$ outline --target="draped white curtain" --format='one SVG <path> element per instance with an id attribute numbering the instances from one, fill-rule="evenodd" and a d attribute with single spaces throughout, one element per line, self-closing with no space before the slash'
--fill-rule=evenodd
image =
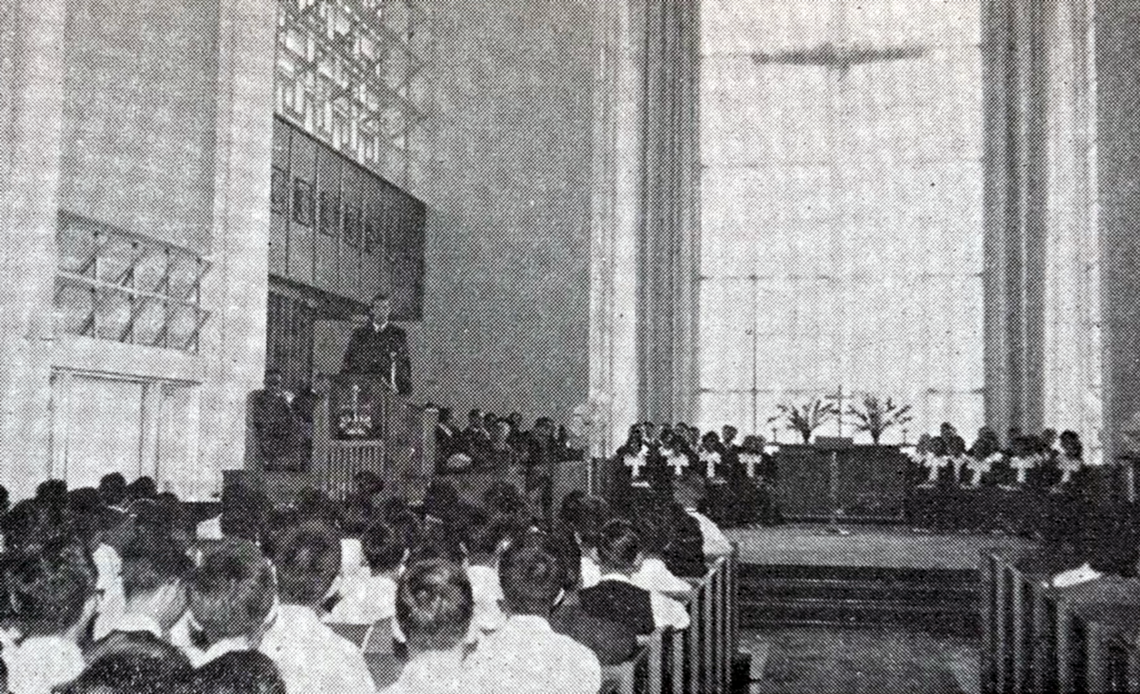
<path id="1" fill-rule="evenodd" d="M 968 439 L 983 422 L 983 299 L 981 2 L 926 3 L 909 0 L 870 0 L 861 3 L 775 0 L 705 0 L 702 6 L 701 374 L 700 421 L 707 428 L 728 422 L 771 437 L 776 404 L 803 401 L 842 390 L 846 397 L 868 393 L 893 397 L 915 407 L 908 439 L 951 420 Z M 851 426 L 831 424 L 823 433 L 852 435 Z M 791 440 L 790 431 L 777 430 L 780 440 Z M 883 440 L 900 440 L 897 430 Z"/>

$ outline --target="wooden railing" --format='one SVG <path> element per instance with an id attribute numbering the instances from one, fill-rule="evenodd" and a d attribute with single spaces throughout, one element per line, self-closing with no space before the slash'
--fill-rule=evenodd
<path id="1" fill-rule="evenodd" d="M 733 554 L 717 559 L 703 578 L 693 581 L 693 588 L 688 594 L 675 596 L 686 605 L 690 619 L 690 626 L 684 630 L 665 629 L 656 631 L 631 662 L 603 669 L 606 681 L 601 694 L 687 694 L 726 693 L 731 691 L 733 658 L 738 646 L 739 618 L 737 607 L 737 574 L 738 555 L 735 546 Z"/>
<path id="2" fill-rule="evenodd" d="M 981 569 L 985 593 L 983 597 L 982 691 L 990 693 L 1025 692 L 1140 692 L 1140 579 L 1110 576 L 1067 587 L 1049 587 L 1050 574 L 1056 569 L 1027 553 L 983 552 Z"/>

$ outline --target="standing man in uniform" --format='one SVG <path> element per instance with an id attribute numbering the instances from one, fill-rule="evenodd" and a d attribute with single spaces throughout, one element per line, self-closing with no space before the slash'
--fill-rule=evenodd
<path id="1" fill-rule="evenodd" d="M 410 362 L 405 331 L 389 321 L 391 310 L 390 297 L 386 294 L 378 294 L 372 300 L 370 322 L 354 331 L 347 347 L 341 373 L 374 374 L 381 377 L 396 393 L 403 396 L 411 393 Z"/>

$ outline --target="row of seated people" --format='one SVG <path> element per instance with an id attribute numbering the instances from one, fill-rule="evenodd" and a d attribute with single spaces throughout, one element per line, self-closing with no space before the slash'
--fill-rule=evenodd
<path id="1" fill-rule="evenodd" d="M 515 411 L 505 418 L 476 408 L 469 411 L 467 428 L 461 428 L 453 421 L 450 408 L 439 408 L 439 420 L 435 431 L 437 472 L 444 473 L 475 469 L 502 470 L 540 466 L 544 463 L 583 459 L 586 445 L 580 437 L 563 426 L 555 427 L 553 420 L 548 417 L 537 417 L 531 430 L 525 430 L 523 416 Z"/>
<path id="2" fill-rule="evenodd" d="M 974 487 L 985 485 L 1050 487 L 1067 483 L 1090 466 L 1084 459 L 1082 441 L 1074 431 L 1063 431 L 1058 440 L 1052 430 L 1047 430 L 1040 436 L 1018 434 L 1011 436 L 1007 447 L 1002 447 L 995 433 L 991 429 L 983 427 L 972 447 L 967 449 L 964 441 L 949 424 L 945 424 L 939 436 L 923 435 L 910 456 L 913 464 L 910 473 L 911 481 L 923 485 L 956 485 Z"/>
<path id="3" fill-rule="evenodd" d="M 263 494 L 236 485 L 226 490 L 220 515 L 196 524 L 173 494 L 126 495 L 121 477 L 92 488 L 70 490 L 59 480 L 42 484 L 35 498 L 19 502 L 4 515 L 3 593 L 0 638 L 5 690 L 18 694 L 174 692 L 232 693 L 387 692 L 597 692 L 607 670 L 631 659 L 639 641 L 655 630 L 688 626 L 688 613 L 677 597 L 687 595 L 709 558 L 732 550 L 714 523 L 693 509 L 700 488 L 679 487 L 681 503 L 668 494 L 644 491 L 622 514 L 612 513 L 606 501 L 577 492 L 566 497 L 554 527 L 543 528 L 515 488 L 503 483 L 487 489 L 481 506 L 465 503 L 447 483 L 435 483 L 419 506 L 384 494 L 371 480 L 341 504 L 308 490 L 287 506 L 273 507 Z"/>
<path id="4" fill-rule="evenodd" d="M 614 455 L 617 493 L 632 487 L 668 488 L 674 480 L 696 481 L 706 487 L 706 505 L 702 510 L 724 527 L 760 523 L 771 525 L 782 521 L 776 494 L 777 468 L 774 457 L 766 453 L 764 437 L 747 435 L 739 445 L 736 441 L 737 428 L 725 424 L 720 434 L 711 430 L 702 435 L 699 430 L 684 423 L 655 425 L 650 421 L 630 426 L 627 439 Z"/>

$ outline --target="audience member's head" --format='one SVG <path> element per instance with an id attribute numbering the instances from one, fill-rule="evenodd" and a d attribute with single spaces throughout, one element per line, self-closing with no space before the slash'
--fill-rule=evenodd
<path id="1" fill-rule="evenodd" d="M 4 571 L 9 601 L 15 613 L 16 622 L 25 636 L 59 636 L 78 641 L 94 614 L 98 603 L 96 592 L 96 573 L 87 550 L 72 541 L 57 538 L 32 551 L 25 551 L 13 557 Z"/>
<path id="2" fill-rule="evenodd" d="M 49 479 L 40 483 L 36 488 L 35 498 L 40 501 L 57 506 L 62 506 L 66 504 L 67 500 L 68 485 L 65 481 L 57 479 Z"/>
<path id="3" fill-rule="evenodd" d="M 273 605 L 276 591 L 271 566 L 258 548 L 248 540 L 229 538 L 208 551 L 193 574 L 190 584 L 189 603 L 194 620 L 204 633 L 208 642 L 215 642 L 225 638 L 242 637 L 250 639 L 258 638 Z"/>
<path id="4" fill-rule="evenodd" d="M 263 515 L 269 508 L 264 496 L 241 484 L 231 484 L 224 487 L 221 508 L 221 531 L 226 537 L 243 539 L 256 543 L 260 538 Z"/>
<path id="5" fill-rule="evenodd" d="M 640 548 L 644 555 L 661 558 L 672 540 L 672 516 L 668 507 L 654 499 L 639 506 L 636 510 L 634 525 L 640 544 Z"/>
<path id="6" fill-rule="evenodd" d="M 126 653 L 112 653 L 94 660 L 79 677 L 61 689 L 62 694 L 168 694 L 172 691 L 177 691 L 189 674 L 188 665 L 174 663 L 147 655 Z"/>
<path id="7" fill-rule="evenodd" d="M 396 619 L 406 639 L 410 655 L 431 651 L 448 651 L 461 647 L 470 625 L 473 612 L 473 599 L 471 585 L 464 570 L 457 564 L 442 560 L 431 560 L 411 563 L 399 580 L 396 601 Z"/>
<path id="8" fill-rule="evenodd" d="M 610 519 L 611 515 L 610 506 L 603 497 L 588 495 L 581 499 L 578 522 L 573 526 L 577 537 L 584 551 L 597 549 L 601 530 Z"/>
<path id="9" fill-rule="evenodd" d="M 303 521 L 300 525 L 287 531 L 276 544 L 273 560 L 277 570 L 278 591 L 282 603 L 316 607 L 325 599 L 341 567 L 341 546 L 339 538 L 328 524 L 317 521 Z"/>
<path id="10" fill-rule="evenodd" d="M 162 663 L 172 674 L 189 674 L 191 665 L 186 655 L 175 646 L 147 632 L 133 631 L 113 631 L 108 635 L 91 645 L 84 653 L 85 661 L 92 663 L 109 656 L 122 656 L 150 658 Z"/>
<path id="11" fill-rule="evenodd" d="M 168 630 L 181 618 L 187 607 L 186 582 L 194 567 L 182 547 L 161 536 L 139 536 L 125 547 L 122 554 L 122 583 L 128 611 L 150 615 L 164 631 Z"/>
<path id="12" fill-rule="evenodd" d="M 737 428 L 727 424 L 722 427 L 722 443 L 727 446 L 733 442 L 738 432 Z"/>
<path id="13" fill-rule="evenodd" d="M 383 521 L 376 521 L 367 527 L 361 537 L 362 553 L 373 575 L 391 574 L 397 571 L 407 554 L 409 545 L 406 536 Z"/>
<path id="14" fill-rule="evenodd" d="M 359 538 L 372 520 L 373 512 L 370 497 L 359 494 L 349 494 L 340 506 L 338 517 L 338 526 L 342 537 L 353 538 Z"/>
<path id="15" fill-rule="evenodd" d="M 114 472 L 103 476 L 100 480 L 98 487 L 99 493 L 104 503 L 108 506 L 118 507 L 123 506 L 127 498 L 127 484 L 124 476 L 118 472 Z"/>
<path id="16" fill-rule="evenodd" d="M 354 474 L 354 480 L 357 492 L 364 498 L 370 499 L 374 496 L 383 492 L 385 486 L 382 478 L 374 472 L 368 470 L 364 470 Z"/>
<path id="17" fill-rule="evenodd" d="M 640 539 L 632 523 L 624 519 L 614 519 L 605 524 L 600 533 L 597 548 L 599 563 L 603 571 L 616 573 L 629 574 L 635 571 L 640 561 L 641 552 Z"/>
<path id="18" fill-rule="evenodd" d="M 1083 447 L 1079 436 L 1075 431 L 1069 430 L 1065 430 L 1060 434 L 1059 442 L 1062 452 L 1067 456 L 1071 458 L 1080 459 L 1083 454 Z"/>
<path id="19" fill-rule="evenodd" d="M 565 562 L 556 542 L 545 533 L 536 531 L 514 542 L 503 552 L 499 562 L 499 575 L 506 606 L 512 614 L 549 616 L 566 580 Z"/>
<path id="20" fill-rule="evenodd" d="M 488 565 L 493 563 L 505 547 L 514 539 L 524 534 L 527 529 L 526 525 L 517 514 L 500 514 L 493 517 L 486 523 L 475 529 L 468 547 L 471 562 Z"/>
<path id="21" fill-rule="evenodd" d="M 482 410 L 475 408 L 470 410 L 468 416 L 468 424 L 470 429 L 482 429 L 484 425 L 484 416 Z"/>
<path id="22" fill-rule="evenodd" d="M 517 487 L 509 482 L 502 480 L 496 480 L 489 485 L 482 495 L 482 501 L 489 515 L 500 514 L 513 514 L 521 512 L 525 507 L 524 501 Z"/>
<path id="23" fill-rule="evenodd" d="M 157 496 L 158 492 L 157 486 L 153 478 L 144 475 L 139 477 L 128 485 L 127 490 L 127 495 L 131 500 L 148 499 L 153 499 Z"/>
<path id="24" fill-rule="evenodd" d="M 191 688 L 193 694 L 286 694 L 286 687 L 277 667 L 269 657 L 255 650 L 229 652 L 203 665 L 194 673 Z"/>

